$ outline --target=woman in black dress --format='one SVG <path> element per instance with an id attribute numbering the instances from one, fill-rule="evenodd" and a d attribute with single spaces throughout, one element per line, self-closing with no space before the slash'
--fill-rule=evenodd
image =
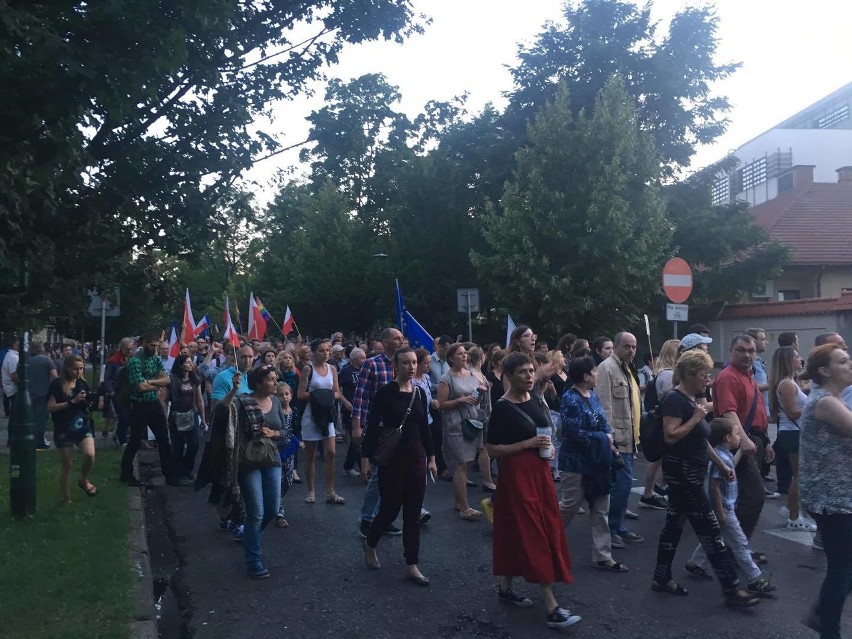
<path id="1" fill-rule="evenodd" d="M 493 573 L 501 579 L 498 591 L 498 600 L 523 607 L 532 606 L 532 600 L 517 594 L 512 590 L 512 579 L 518 576 L 541 586 L 547 609 L 547 625 L 554 628 L 570 626 L 582 619 L 557 604 L 552 587 L 555 582 L 572 583 L 569 551 L 549 467 L 549 457 L 553 454 L 549 422 L 543 413 L 541 403 L 531 395 L 535 376 L 531 357 L 517 351 L 506 358 L 503 368 L 503 378 L 511 387 L 492 409 L 487 446 L 490 455 L 501 462 L 494 502 L 493 551 Z M 544 458 L 540 452 L 550 453 Z"/>
<path id="2" fill-rule="evenodd" d="M 190 356 L 180 355 L 174 361 L 170 374 L 169 397 L 171 404 L 168 420 L 169 430 L 174 460 L 174 469 L 180 478 L 194 480 L 193 470 L 200 440 L 199 420 L 201 425 L 206 425 L 205 409 L 201 389 L 202 381 Z"/>
<path id="3" fill-rule="evenodd" d="M 84 457 L 78 485 L 89 497 L 97 495 L 97 488 L 88 480 L 95 460 L 95 449 L 91 419 L 89 415 L 90 389 L 84 378 L 85 362 L 80 356 L 70 356 L 64 360 L 62 374 L 51 382 L 49 387 L 47 409 L 52 415 L 54 426 L 54 437 L 55 445 L 60 454 L 60 491 L 63 503 L 71 503 L 69 479 L 73 455 L 73 446 L 77 445 Z"/>
<path id="4" fill-rule="evenodd" d="M 380 568 L 376 547 L 382 535 L 396 518 L 401 507 L 403 511 L 403 539 L 404 555 L 407 566 L 406 578 L 418 585 L 429 586 L 430 580 L 419 571 L 420 516 L 424 498 L 427 468 L 433 479 L 437 472 L 432 439 L 427 418 L 427 398 L 412 382 L 417 369 L 416 351 L 406 346 L 394 352 L 393 361 L 396 374 L 395 380 L 378 389 L 370 411 L 368 424 L 362 444 L 361 468 L 367 479 L 372 475 L 371 463 L 375 463 L 373 457 L 380 439 L 403 423 L 401 436 L 389 463 L 382 465 L 379 475 L 380 509 L 370 526 L 364 546 L 366 565 L 372 569 Z"/>

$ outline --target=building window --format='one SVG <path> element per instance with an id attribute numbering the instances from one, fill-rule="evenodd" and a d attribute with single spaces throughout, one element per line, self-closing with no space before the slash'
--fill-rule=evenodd
<path id="1" fill-rule="evenodd" d="M 778 297 L 779 301 L 801 300 L 801 290 L 784 289 L 778 291 Z"/>
<path id="2" fill-rule="evenodd" d="M 767 178 L 767 167 L 766 158 L 761 158 L 746 165 L 741 169 L 742 179 L 742 190 L 745 191 L 765 182 Z"/>
<path id="3" fill-rule="evenodd" d="M 712 203 L 713 206 L 721 206 L 730 202 L 730 178 L 727 174 L 717 178 L 714 182 L 711 189 Z"/>
<path id="4" fill-rule="evenodd" d="M 817 120 L 817 128 L 829 128 L 846 119 L 849 117 L 849 105 L 847 104 L 837 108 L 831 112 Z"/>

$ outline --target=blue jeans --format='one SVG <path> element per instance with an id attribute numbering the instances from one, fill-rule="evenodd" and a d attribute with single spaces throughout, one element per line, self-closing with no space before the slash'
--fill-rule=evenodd
<path id="1" fill-rule="evenodd" d="M 260 538 L 261 532 L 276 516 L 280 505 L 281 483 L 281 466 L 275 466 L 263 469 L 240 472 L 238 480 L 246 511 L 245 534 L 243 541 L 246 563 L 250 568 L 260 563 Z"/>
<path id="2" fill-rule="evenodd" d="M 845 601 L 852 590 L 852 515 L 824 515 L 812 513 L 822 537 L 827 566 L 826 573 L 821 589 L 815 611 L 820 621 L 822 639 L 840 639 L 840 621 Z"/>
<path id="3" fill-rule="evenodd" d="M 610 532 L 620 534 L 628 531 L 624 525 L 624 520 L 629 498 L 633 483 L 633 469 L 634 455 L 631 453 L 621 453 L 621 457 L 624 462 L 624 466 L 618 469 L 616 476 L 616 481 L 612 488 L 610 495 L 610 505 L 608 517 Z"/>
<path id="4" fill-rule="evenodd" d="M 361 521 L 372 522 L 379 510 L 380 504 L 380 498 L 378 474 L 378 466 L 371 464 L 372 474 L 368 482 L 367 487 L 363 501 L 360 517 Z"/>

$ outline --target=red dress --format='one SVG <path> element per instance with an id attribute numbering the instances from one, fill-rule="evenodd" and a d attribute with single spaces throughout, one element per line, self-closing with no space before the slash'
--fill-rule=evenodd
<path id="1" fill-rule="evenodd" d="M 494 500 L 493 548 L 493 573 L 497 576 L 519 576 L 532 583 L 545 584 L 557 582 L 572 583 L 570 554 L 548 460 L 540 458 L 538 448 L 499 458 L 499 473 Z M 511 407 L 504 405 L 507 399 L 495 404 L 489 423 L 488 441 L 493 444 L 509 444 L 535 436 L 535 429 L 532 424 Z M 548 423 L 535 399 L 515 406 L 524 410 L 541 427 Z"/>

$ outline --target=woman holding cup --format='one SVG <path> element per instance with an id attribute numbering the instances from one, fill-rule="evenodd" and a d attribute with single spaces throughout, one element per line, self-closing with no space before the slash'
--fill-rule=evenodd
<path id="1" fill-rule="evenodd" d="M 547 626 L 554 628 L 570 626 L 582 619 L 558 605 L 553 590 L 554 582 L 572 583 L 570 556 L 549 467 L 554 451 L 550 436 L 550 426 L 538 400 L 531 395 L 535 376 L 532 360 L 526 353 L 514 352 L 507 357 L 503 366 L 503 377 L 509 384 L 509 389 L 493 408 L 489 424 L 487 451 L 501 462 L 494 502 L 493 552 L 494 574 L 501 579 L 498 591 L 498 600 L 522 607 L 532 606 L 532 600 L 512 591 L 513 577 L 520 577 L 541 587 L 547 610 Z"/>

